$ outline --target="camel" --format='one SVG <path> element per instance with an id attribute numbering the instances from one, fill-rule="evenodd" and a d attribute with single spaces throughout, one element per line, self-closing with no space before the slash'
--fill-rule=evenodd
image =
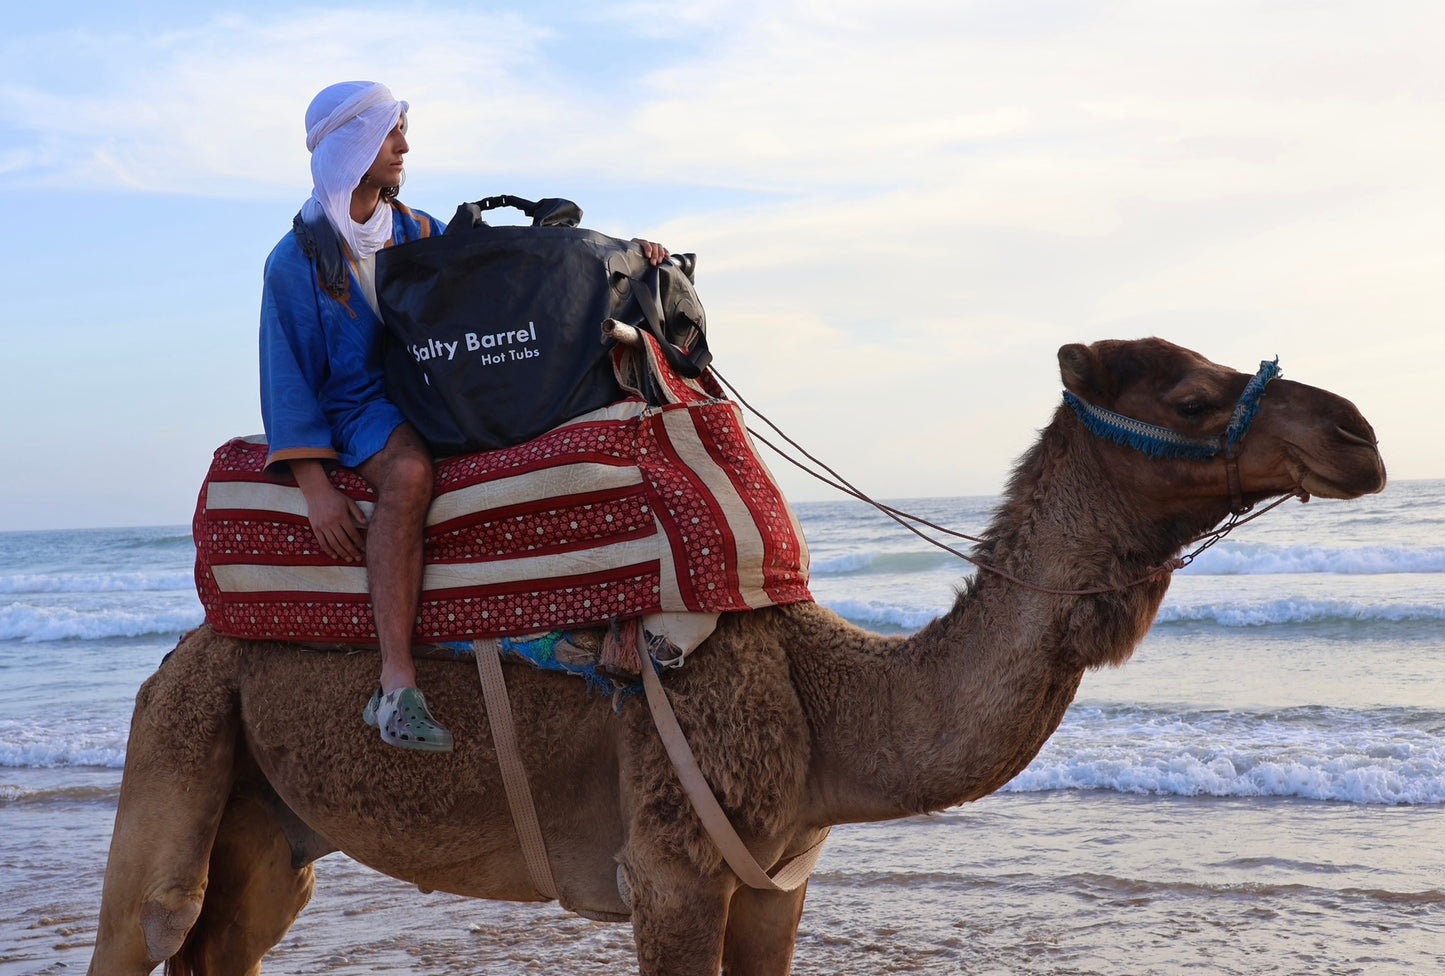
<path id="1" fill-rule="evenodd" d="M 1087 669 L 1124 663 L 1150 627 L 1170 582 L 1166 567 L 1190 540 L 1217 525 L 1237 505 L 1295 493 L 1347 499 L 1382 490 L 1386 475 L 1372 428 L 1349 401 L 1323 390 L 1279 378 L 1271 382 L 1234 460 L 1160 458 L 1091 432 L 1079 412 L 1063 404 L 1015 469 L 974 557 L 1032 586 L 984 570 L 969 578 L 949 611 L 910 637 L 874 635 L 809 602 L 723 616 L 714 635 L 665 681 L 681 723 L 717 797 L 761 865 L 776 865 L 815 844 L 831 825 L 901 818 L 957 805 L 992 793 L 1024 768 L 1059 724 Z M 387 747 L 361 723 L 360 710 L 376 678 L 374 658 L 222 638 L 203 627 L 183 641 L 138 693 L 104 888 L 91 976 L 140 976 L 166 960 L 172 973 L 255 974 L 309 899 L 315 858 L 335 850 L 420 888 L 491 899 L 537 901 L 509 814 L 475 675 L 454 662 L 421 661 L 421 682 L 456 734 L 455 754 L 417 754 Z M 773 976 L 789 972 L 807 885 L 790 892 L 749 889 L 726 867 L 683 794 L 640 695 L 615 706 L 570 678 L 510 664 L 505 670 L 560 905 L 592 918 L 631 922 L 642 976 L 728 973 Z M 1252 379 L 1162 339 L 1067 344 L 1058 355 L 1064 386 L 1078 400 L 1194 438 L 1221 434 Z"/>

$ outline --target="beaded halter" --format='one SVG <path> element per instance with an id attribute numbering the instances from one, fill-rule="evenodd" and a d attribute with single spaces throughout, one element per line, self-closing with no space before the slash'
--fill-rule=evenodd
<path id="1" fill-rule="evenodd" d="M 1143 422 L 1088 403 L 1067 390 L 1063 392 L 1064 401 L 1072 408 L 1089 431 L 1099 437 L 1161 459 L 1208 460 L 1223 455 L 1228 475 L 1234 512 L 1241 513 L 1250 509 L 1243 502 L 1237 464 L 1237 449 L 1257 415 L 1268 383 L 1282 374 L 1277 356 L 1273 361 L 1262 361 L 1258 372 L 1248 382 L 1234 408 L 1224 435 L 1205 438 L 1186 435 L 1172 429 Z"/>

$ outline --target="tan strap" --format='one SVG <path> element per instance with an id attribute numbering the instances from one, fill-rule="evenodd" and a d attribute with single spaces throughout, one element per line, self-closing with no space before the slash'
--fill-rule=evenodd
<path id="1" fill-rule="evenodd" d="M 806 882 L 818 863 L 828 830 L 809 848 L 786 861 L 769 877 L 735 831 L 700 769 L 675 716 L 639 627 L 640 654 L 643 660 L 642 675 L 645 693 L 657 729 L 676 772 L 706 831 L 738 878 L 750 888 L 777 891 L 793 891 Z"/>
<path id="2" fill-rule="evenodd" d="M 514 719 L 501 665 L 499 640 L 494 639 L 474 640 L 473 646 L 494 746 L 514 824 L 520 841 L 529 877 L 537 891 L 550 900 L 558 897 L 530 788 L 516 739 Z"/>

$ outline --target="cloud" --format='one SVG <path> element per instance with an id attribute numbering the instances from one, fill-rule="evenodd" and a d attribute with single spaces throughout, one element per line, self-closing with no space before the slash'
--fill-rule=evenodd
<path id="1" fill-rule="evenodd" d="M 301 118 L 314 92 L 337 80 L 374 77 L 383 65 L 385 80 L 399 96 L 414 101 L 421 120 L 456 115 L 455 105 L 470 98 L 467 121 L 474 126 L 516 127 L 524 117 L 544 117 L 556 110 L 536 70 L 536 47 L 549 33 L 512 15 L 418 10 L 407 13 L 407 37 L 446 38 L 442 44 L 403 42 L 374 11 L 339 9 L 266 17 L 218 16 L 192 27 L 99 36 L 78 28 L 53 37 L 14 40 L 4 46 L 6 68 L 0 70 L 0 119 L 19 135 L 19 145 L 0 164 L 11 177 L 41 185 L 188 193 L 235 199 L 309 184 Z M 70 71 L 60 79 L 35 63 L 56 50 L 67 52 Z"/>
<path id="2" fill-rule="evenodd" d="M 1058 396 L 1054 350 L 1064 342 L 1157 333 L 1243 369 L 1278 352 L 1290 376 L 1353 394 L 1389 440 L 1417 453 L 1400 469 L 1415 476 L 1441 474 L 1430 435 L 1408 436 L 1439 359 L 1445 246 L 1437 214 L 1445 210 L 1445 62 L 1434 49 L 1445 30 L 1445 8 L 1435 3 L 1392 3 L 1388 15 L 1360 3 L 1223 0 L 1219 3 L 798 0 L 632 1 L 587 10 L 436 3 L 408 6 L 393 20 L 354 6 L 221 17 L 117 33 L 75 31 L 0 41 L 0 169 L 13 187 L 297 200 L 310 188 L 300 122 L 310 94 L 339 79 L 376 77 L 412 103 L 411 203 L 532 187 L 566 195 L 636 232 L 700 254 L 699 279 L 722 369 L 747 394 L 785 415 L 828 458 L 859 457 L 887 495 L 989 490 Z"/>
<path id="3" fill-rule="evenodd" d="M 1122 199 L 1163 200 L 1380 181 L 1387 158 L 1391 177 L 1419 178 L 1440 155 L 1442 136 L 1426 136 L 1430 158 L 1420 159 L 1420 141 L 1440 106 L 1427 85 L 1405 82 L 1398 47 L 1414 31 L 1444 24 L 1424 6 L 1397 9 L 1386 42 L 1360 48 L 1343 30 L 1375 23 L 1346 3 L 1281 13 L 1278 4 L 1172 5 L 799 2 L 788 3 L 629 4 L 551 27 L 536 14 L 478 12 L 467 7 L 421 6 L 405 11 L 405 42 L 379 24 L 376 12 L 346 7 L 249 17 L 226 15 L 171 30 L 10 41 L 0 73 L 0 118 L 20 133 L 0 165 L 20 179 L 234 196 L 293 186 L 305 170 L 299 120 L 311 93 L 340 78 L 377 76 L 414 105 L 414 169 L 459 174 L 509 170 L 738 188 L 782 194 L 940 192 L 936 214 L 943 219 L 1089 234 L 1113 229 Z M 55 50 L 73 52 L 66 72 L 38 71 L 37 62 Z M 643 57 L 608 65 L 606 46 Z M 1441 69 L 1421 66 L 1422 82 L 1440 81 Z M 567 57 L 584 47 L 591 53 L 573 69 Z"/>

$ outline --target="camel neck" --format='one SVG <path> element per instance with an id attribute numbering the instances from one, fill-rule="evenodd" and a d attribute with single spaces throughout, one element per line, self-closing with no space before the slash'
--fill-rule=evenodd
<path id="1" fill-rule="evenodd" d="M 838 657 L 818 663 L 818 682 L 810 680 L 811 660 L 793 662 L 800 695 L 819 697 L 807 710 L 830 726 L 814 729 L 817 766 L 829 769 L 815 781 L 830 784 L 819 802 L 833 822 L 877 820 L 941 809 L 988 794 L 1022 771 L 1058 726 L 1088 667 L 1122 663 L 1144 636 L 1168 587 L 1167 579 L 1097 596 L 1079 597 L 1041 593 L 982 572 L 969 582 L 948 612 L 909 638 L 884 638 L 858 630 L 827 653 Z M 1088 588 L 1137 578 L 1176 547 L 1178 532 L 1129 521 L 1128 507 L 1109 497 L 1108 481 L 1095 466 L 1095 452 L 1067 449 L 1078 439 L 1051 438 L 1052 427 L 1021 465 L 979 551 L 982 558 L 1022 578 L 1060 589 Z M 836 688 L 840 673 L 862 687 Z"/>

